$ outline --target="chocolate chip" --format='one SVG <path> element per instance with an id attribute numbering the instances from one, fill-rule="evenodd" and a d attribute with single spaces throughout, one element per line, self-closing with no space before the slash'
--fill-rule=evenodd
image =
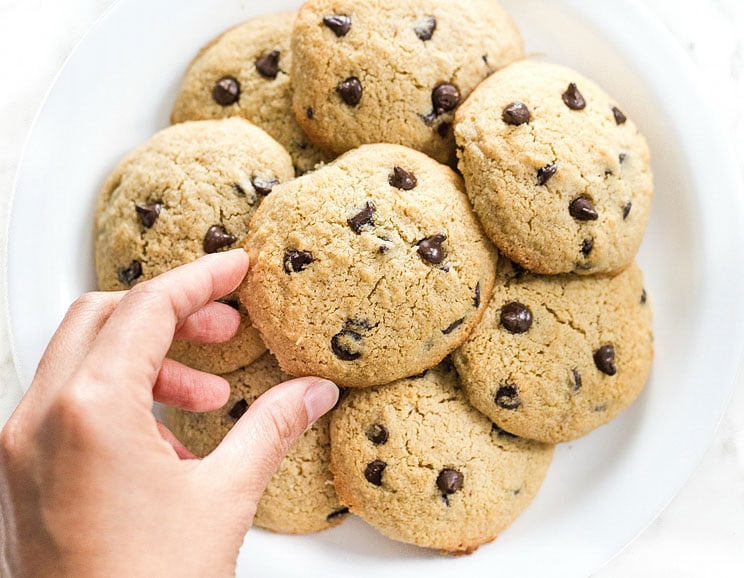
<path id="1" fill-rule="evenodd" d="M 239 81 L 235 78 L 231 76 L 225 76 L 216 82 L 213 88 L 212 93 L 213 100 L 218 104 L 222 106 L 229 106 L 239 101 L 241 89 Z"/>
<path id="2" fill-rule="evenodd" d="M 598 214 L 592 202 L 588 197 L 580 196 L 572 201 L 569 206 L 569 212 L 572 217 L 580 221 L 598 220 Z"/>
<path id="3" fill-rule="evenodd" d="M 495 433 L 499 437 L 510 439 L 514 439 L 519 437 L 505 430 L 504 430 L 494 423 L 492 426 L 492 433 Z"/>
<path id="4" fill-rule="evenodd" d="M 327 521 L 330 522 L 336 519 L 349 513 L 349 508 L 347 507 L 343 507 L 328 515 L 326 518 Z"/>
<path id="5" fill-rule="evenodd" d="M 131 286 L 134 280 L 138 279 L 142 274 L 142 268 L 141 263 L 137 260 L 132 260 L 129 266 L 125 268 L 120 268 L 118 271 L 118 277 L 121 282 L 126 285 Z"/>
<path id="6" fill-rule="evenodd" d="M 598 405 L 593 408 L 593 411 L 598 413 L 606 411 L 607 407 L 607 404 L 600 404 L 602 405 Z"/>
<path id="7" fill-rule="evenodd" d="M 159 216 L 162 207 L 162 203 L 154 203 L 145 205 L 139 204 L 135 204 L 135 209 L 138 216 L 143 225 L 147 228 L 151 228 Z"/>
<path id="8" fill-rule="evenodd" d="M 529 109 L 523 102 L 515 101 L 505 107 L 502 114 L 502 120 L 507 124 L 517 126 L 530 122 L 531 114 Z"/>
<path id="9" fill-rule="evenodd" d="M 284 269 L 287 274 L 294 272 L 301 272 L 314 261 L 313 256 L 311 252 L 307 251 L 291 250 L 286 250 L 283 261 L 284 265 Z"/>
<path id="10" fill-rule="evenodd" d="M 278 64 L 280 56 L 280 51 L 274 50 L 260 58 L 255 62 L 255 66 L 260 75 L 268 79 L 274 79 L 277 77 L 279 70 Z"/>
<path id="11" fill-rule="evenodd" d="M 642 291 L 640 302 L 642 304 L 646 304 L 647 302 L 647 293 L 645 287 Z"/>
<path id="12" fill-rule="evenodd" d="M 393 171 L 389 176 L 388 181 L 391 186 L 406 191 L 414 189 L 417 185 L 417 179 L 413 172 L 406 171 L 406 170 L 399 166 L 394 166 Z"/>
<path id="13" fill-rule="evenodd" d="M 451 333 L 460 326 L 464 322 L 464 318 L 460 318 L 452 322 L 449 326 L 442 330 L 442 333 L 446 335 Z"/>
<path id="14" fill-rule="evenodd" d="M 489 66 L 488 56 L 487 54 L 483 54 L 481 58 L 486 66 Z"/>
<path id="15" fill-rule="evenodd" d="M 331 347 L 334 354 L 340 359 L 344 361 L 353 361 L 361 357 L 362 353 L 357 350 L 362 341 L 362 336 L 358 333 L 349 329 L 345 329 L 332 337 L 331 342 Z"/>
<path id="16" fill-rule="evenodd" d="M 549 180 L 556 174 L 558 168 L 556 163 L 550 163 L 537 171 L 537 175 L 538 185 L 542 186 L 546 185 Z"/>
<path id="17" fill-rule="evenodd" d="M 236 298 L 221 298 L 223 299 L 218 299 L 217 301 L 230 307 L 236 310 L 236 311 L 240 311 L 240 301 Z"/>
<path id="18" fill-rule="evenodd" d="M 512 492 L 514 496 L 518 496 L 521 492 L 521 487 L 513 490 L 512 491 Z"/>
<path id="19" fill-rule="evenodd" d="M 382 476 L 385 469 L 387 465 L 384 461 L 379 460 L 375 460 L 367 464 L 365 471 L 365 477 L 368 482 L 376 486 L 382 486 Z"/>
<path id="20" fill-rule="evenodd" d="M 452 124 L 447 122 L 442 122 L 437 128 L 437 132 L 441 138 L 446 138 L 449 134 Z"/>
<path id="21" fill-rule="evenodd" d="M 306 110 L 306 117 L 311 120 L 314 119 L 314 111 L 313 107 L 307 107 Z"/>
<path id="22" fill-rule="evenodd" d="M 592 251 L 594 246 L 594 240 L 590 238 L 583 240 L 581 248 L 581 252 L 584 257 L 588 257 Z"/>
<path id="23" fill-rule="evenodd" d="M 500 317 L 500 323 L 509 332 L 515 334 L 520 334 L 529 330 L 532 324 L 533 318 L 530 309 L 521 303 L 517 302 L 510 302 L 502 307 Z"/>
<path id="24" fill-rule="evenodd" d="M 476 309 L 479 308 L 481 301 L 481 290 L 480 281 L 476 282 L 476 286 L 474 291 L 473 304 Z"/>
<path id="25" fill-rule="evenodd" d="M 260 177 L 255 177 L 251 179 L 251 183 L 258 194 L 265 196 L 271 193 L 274 187 L 279 184 L 279 181 L 275 179 L 268 179 Z"/>
<path id="26" fill-rule="evenodd" d="M 237 420 L 244 415 L 248 408 L 248 402 L 244 399 L 240 399 L 235 403 L 229 411 L 228 414 L 232 419 Z"/>
<path id="27" fill-rule="evenodd" d="M 375 204 L 371 201 L 367 201 L 365 206 L 361 211 L 351 218 L 346 221 L 355 233 L 360 234 L 365 227 L 373 224 L 373 220 L 376 209 Z"/>
<path id="28" fill-rule="evenodd" d="M 563 102 L 572 110 L 583 110 L 586 106 L 586 102 L 583 96 L 579 91 L 575 83 L 570 83 L 567 89 L 562 95 Z"/>
<path id="29" fill-rule="evenodd" d="M 337 85 L 336 91 L 341 98 L 348 106 L 357 106 L 361 100 L 363 91 L 361 83 L 357 77 L 350 77 Z"/>
<path id="30" fill-rule="evenodd" d="M 367 429 L 366 436 L 371 442 L 377 445 L 381 445 L 385 444 L 388 440 L 389 434 L 387 428 L 383 425 L 375 423 L 377 424 L 373 424 Z"/>
<path id="31" fill-rule="evenodd" d="M 424 41 L 430 40 L 436 28 L 437 22 L 435 17 L 431 16 L 427 16 L 414 25 L 414 30 L 418 38 Z"/>
<path id="32" fill-rule="evenodd" d="M 509 410 L 517 410 L 521 405 L 521 401 L 519 397 L 519 390 L 517 385 L 513 384 L 505 384 L 500 386 L 495 397 L 495 403 L 501 408 Z"/>
<path id="33" fill-rule="evenodd" d="M 203 250 L 208 254 L 213 253 L 236 242 L 237 238 L 227 232 L 223 225 L 214 225 L 210 227 L 205 235 L 203 242 Z"/>
<path id="34" fill-rule="evenodd" d="M 574 379 L 573 389 L 574 391 L 578 391 L 581 389 L 582 385 L 582 379 L 579 371 L 575 368 L 572 369 L 573 381 Z"/>
<path id="35" fill-rule="evenodd" d="M 343 37 L 348 33 L 351 27 L 351 18 L 346 15 L 331 15 L 323 18 L 323 24 L 333 31 L 338 38 Z"/>
<path id="36" fill-rule="evenodd" d="M 462 489 L 464 477 L 459 471 L 449 468 L 445 468 L 440 471 L 436 481 L 437 486 L 443 495 L 450 495 Z"/>
<path id="37" fill-rule="evenodd" d="M 625 153 L 621 153 L 618 155 L 619 163 L 622 164 L 625 162 L 625 161 L 627 157 L 627 154 Z"/>
<path id="38" fill-rule="evenodd" d="M 442 244 L 448 237 L 444 234 L 439 233 L 422 240 L 418 243 L 418 253 L 424 261 L 426 261 L 432 264 L 440 264 L 446 256 L 446 251 L 443 249 Z"/>
<path id="39" fill-rule="evenodd" d="M 617 371 L 614 359 L 615 359 L 615 351 L 613 345 L 604 345 L 594 352 L 593 356 L 596 367 L 602 372 L 610 376 L 616 375 Z"/>
<path id="40" fill-rule="evenodd" d="M 629 201 L 623 208 L 623 220 L 626 220 L 630 213 L 632 208 L 632 202 Z"/>
<path id="41" fill-rule="evenodd" d="M 458 89 L 453 85 L 444 83 L 436 86 L 432 92 L 432 101 L 435 115 L 439 115 L 451 111 L 456 108 L 460 100 L 460 94 Z"/>
<path id="42" fill-rule="evenodd" d="M 625 123 L 627 121 L 627 117 L 625 115 L 620 109 L 613 105 L 612 109 L 613 115 L 617 125 L 621 125 Z"/>

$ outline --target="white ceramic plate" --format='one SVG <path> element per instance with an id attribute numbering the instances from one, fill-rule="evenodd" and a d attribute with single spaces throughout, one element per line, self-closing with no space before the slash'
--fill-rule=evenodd
<path id="1" fill-rule="evenodd" d="M 743 287 L 744 241 L 737 226 L 744 222 L 733 158 L 722 142 L 720 129 L 685 57 L 665 30 L 637 2 L 587 2 L 580 0 L 504 0 L 524 31 L 528 51 L 576 68 L 606 87 L 649 138 L 656 178 L 656 198 L 648 233 L 639 257 L 654 304 L 657 354 L 650 383 L 636 404 L 613 423 L 576 442 L 559 447 L 543 489 L 528 510 L 499 539 L 470 556 L 451 558 L 388 541 L 358 520 L 348 520 L 335 530 L 304 537 L 279 536 L 256 530 L 250 532 L 240 558 L 239 575 L 327 577 L 473 576 L 477 574 L 509 576 L 582 576 L 591 573 L 619 551 L 653 519 L 680 488 L 709 444 L 734 384 L 744 331 Z M 64 67 L 39 114 L 20 167 L 11 218 L 7 256 L 9 308 L 17 367 L 26 387 L 46 343 L 74 297 L 94 287 L 91 229 L 95 197 L 105 177 L 123 155 L 167 124 L 170 109 L 187 63 L 197 49 L 221 30 L 255 14 L 292 8 L 298 3 L 290 0 L 262 3 L 239 0 L 180 0 L 177 11 L 167 0 L 120 0 L 87 35 Z"/>

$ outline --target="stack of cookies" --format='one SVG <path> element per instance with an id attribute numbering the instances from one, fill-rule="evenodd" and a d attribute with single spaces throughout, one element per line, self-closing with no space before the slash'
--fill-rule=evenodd
<path id="1" fill-rule="evenodd" d="M 96 269 L 101 290 L 121 290 L 207 253 L 243 246 L 252 259 L 244 284 L 222 301 L 240 311 L 243 320 L 236 336 L 225 344 L 173 343 L 170 356 L 195 368 L 223 375 L 232 385 L 230 400 L 222 409 L 201 415 L 172 409 L 167 418 L 175 434 L 198 456 L 209 453 L 262 392 L 292 376 L 319 375 L 345 388 L 339 406 L 309 429 L 281 464 L 260 503 L 254 524 L 277 532 L 308 533 L 337 525 L 351 511 L 393 539 L 448 552 L 470 552 L 496 537 L 532 500 L 546 475 L 555 444 L 580 437 L 614 418 L 638 396 L 648 377 L 653 353 L 650 306 L 635 259 L 645 229 L 653 192 L 646 141 L 615 101 L 589 79 L 568 68 L 526 59 L 518 28 L 495 0 L 309 0 L 296 12 L 253 19 L 229 30 L 201 50 L 190 65 L 172 113 L 173 124 L 125 159 L 103 187 L 96 219 Z"/>

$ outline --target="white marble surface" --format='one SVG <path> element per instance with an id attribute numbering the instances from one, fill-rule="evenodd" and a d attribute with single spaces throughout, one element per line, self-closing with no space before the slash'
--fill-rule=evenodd
<path id="1" fill-rule="evenodd" d="M 603 578 L 673 576 L 683 578 L 744 576 L 744 379 L 738 385 L 715 440 L 700 465 L 680 493 L 658 519 L 621 553 L 595 575 Z M 0 173 L 0 251 L 4 254 L 7 209 L 16 167 L 34 115 L 57 71 L 78 40 L 113 0 L 0 0 Z M 643 0 L 661 19 L 699 67 L 701 76 L 709 91 L 711 105 L 706 114 L 722 114 L 731 132 L 730 137 L 744 170 L 744 4 L 740 0 Z M 3 311 L 0 323 L 0 424 L 4 423 L 20 396 L 20 389 L 9 352 L 7 323 Z"/>

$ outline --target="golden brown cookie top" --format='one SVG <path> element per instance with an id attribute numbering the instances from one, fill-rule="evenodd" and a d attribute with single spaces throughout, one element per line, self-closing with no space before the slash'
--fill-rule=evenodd
<path id="1" fill-rule="evenodd" d="M 454 141 L 451 128 L 455 109 L 485 77 L 494 71 L 522 57 L 523 50 L 521 37 L 514 23 L 496 0 L 420 0 L 416 1 L 384 0 L 310 0 L 299 10 L 292 35 L 294 108 L 297 119 L 312 141 L 322 148 L 342 153 L 365 143 L 385 142 L 401 144 L 424 152 L 441 162 L 454 162 Z"/>
<path id="2" fill-rule="evenodd" d="M 453 355 L 466 394 L 471 403 L 503 429 L 520 436 L 555 444 L 577 438 L 610 421 L 635 400 L 647 381 L 653 356 L 652 313 L 640 269 L 634 264 L 618 275 L 579 276 L 575 275 L 543 276 L 526 273 L 502 258 L 494 293 L 481 323 L 469 338 Z"/>
<path id="3" fill-rule="evenodd" d="M 649 216 L 653 191 L 648 148 L 636 125 L 620 110 L 618 103 L 594 83 L 575 71 L 558 65 L 523 60 L 504 68 L 482 83 L 458 111 L 455 128 L 461 170 L 473 205 L 487 233 L 503 254 L 531 271 L 547 274 L 574 272 L 585 274 L 619 271 L 630 264 L 638 251 Z"/>
<path id="4" fill-rule="evenodd" d="M 298 175 L 311 170 L 319 163 L 328 162 L 332 157 L 312 145 L 296 121 L 293 114 L 290 75 L 291 62 L 290 39 L 295 13 L 282 13 L 253 18 L 225 32 L 213 40 L 198 53 L 187 70 L 171 116 L 172 122 L 177 123 L 192 120 L 216 119 L 237 116 L 245 118 L 263 129 L 285 147 L 292 156 Z"/>
<path id="5" fill-rule="evenodd" d="M 494 539 L 530 502 L 540 487 L 552 458 L 553 446 L 517 438 L 500 430 L 467 402 L 459 386 L 456 373 L 444 364 L 419 377 L 401 380 L 389 385 L 352 391 L 340 402 L 331 419 L 331 465 L 340 499 L 356 514 L 391 538 L 421 546 L 454 552 L 472 552 L 480 545 Z"/>
<path id="6" fill-rule="evenodd" d="M 254 322 L 284 370 L 293 375 L 320 375 L 345 386 L 369 386 L 413 375 L 438 363 L 466 338 L 480 318 L 493 284 L 497 254 L 475 218 L 459 177 L 451 169 L 414 150 L 397 145 L 381 144 L 359 147 L 319 170 L 277 187 L 256 212 L 245 246 L 251 257 L 251 267 L 239 293 Z"/>
<path id="7" fill-rule="evenodd" d="M 259 203 L 275 184 L 292 179 L 294 175 L 291 159 L 283 148 L 263 131 L 243 119 L 230 119 L 182 123 L 161 131 L 133 152 L 115 168 L 101 191 L 96 216 L 94 237 L 98 285 L 101 290 L 123 290 L 209 253 L 238 247 L 247 231 L 250 217 Z M 241 331 L 234 339 L 224 344 L 175 344 L 172 353 L 178 360 L 203 370 L 225 372 L 248 364 L 266 350 L 259 335 L 244 315 Z"/>

